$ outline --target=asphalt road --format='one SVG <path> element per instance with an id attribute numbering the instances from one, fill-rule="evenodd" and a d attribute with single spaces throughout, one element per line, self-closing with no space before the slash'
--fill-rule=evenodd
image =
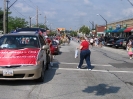
<path id="1" fill-rule="evenodd" d="M 0 99 L 133 99 L 133 67 L 133 60 L 130 60 L 128 56 L 126 51 L 122 49 L 116 49 L 108 47 L 104 47 L 102 48 L 96 47 L 90 48 L 91 52 L 91 63 L 93 68 L 92 71 L 87 71 L 86 67 L 86 63 L 84 61 L 83 69 L 78 69 L 76 68 L 79 62 L 79 58 L 74 59 L 74 53 L 75 49 L 79 44 L 79 43 L 72 41 L 69 45 L 61 46 L 60 52 L 61 51 L 60 55 L 55 56 L 54 62 L 54 66 L 49 69 L 49 70 L 45 72 L 45 81 L 42 83 L 37 83 L 34 81 L 0 81 Z"/>

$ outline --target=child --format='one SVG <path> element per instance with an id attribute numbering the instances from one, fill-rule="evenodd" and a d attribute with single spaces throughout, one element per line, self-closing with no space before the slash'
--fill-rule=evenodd
<path id="1" fill-rule="evenodd" d="M 127 48 L 128 52 L 128 54 L 131 60 L 133 55 L 132 48 L 132 40 L 130 39 L 128 44 L 127 45 L 128 50 Z"/>

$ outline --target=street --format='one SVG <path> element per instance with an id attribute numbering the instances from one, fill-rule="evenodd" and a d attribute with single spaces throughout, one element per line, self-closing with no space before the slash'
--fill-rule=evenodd
<path id="1" fill-rule="evenodd" d="M 45 72 L 45 81 L 42 83 L 38 83 L 34 81 L 0 81 L 0 99 L 133 99 L 133 59 L 131 60 L 130 60 L 126 51 L 126 50 L 121 49 L 117 49 L 109 47 L 93 47 L 93 49 L 90 45 L 91 55 L 91 57 L 92 71 L 88 71 L 86 65 L 85 60 L 81 70 L 76 68 L 78 65 L 79 61 L 79 57 L 75 59 L 74 56 L 75 48 L 80 44 L 74 41 L 71 41 L 70 45 L 61 46 L 60 53 L 61 51 L 60 55 L 56 55 L 54 61 L 54 66 L 49 68 L 49 70 Z"/>

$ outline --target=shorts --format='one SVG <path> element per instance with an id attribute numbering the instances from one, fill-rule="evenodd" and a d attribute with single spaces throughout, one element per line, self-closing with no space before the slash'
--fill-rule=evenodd
<path id="1" fill-rule="evenodd" d="M 93 45 L 93 43 L 89 43 L 92 45 Z"/>

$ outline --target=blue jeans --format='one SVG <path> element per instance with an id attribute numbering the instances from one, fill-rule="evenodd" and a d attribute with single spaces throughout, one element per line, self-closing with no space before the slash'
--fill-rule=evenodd
<path id="1" fill-rule="evenodd" d="M 90 50 L 82 50 L 80 53 L 80 61 L 78 66 L 80 69 L 83 64 L 84 59 L 85 59 L 88 67 L 88 69 L 92 69 L 91 66 L 90 58 L 91 52 Z"/>

